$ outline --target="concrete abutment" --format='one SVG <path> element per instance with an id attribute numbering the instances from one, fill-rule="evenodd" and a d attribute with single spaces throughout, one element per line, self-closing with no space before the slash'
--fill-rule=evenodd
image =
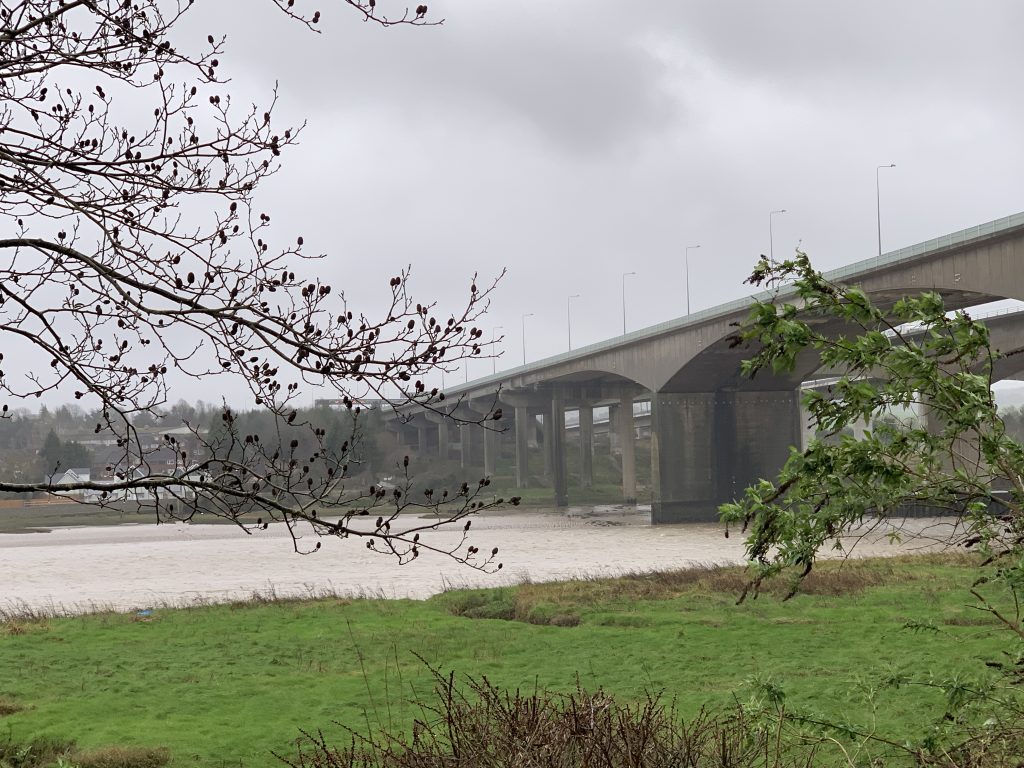
<path id="1" fill-rule="evenodd" d="M 652 474 L 653 486 L 652 523 L 717 522 L 719 505 L 735 499 L 748 486 L 763 478 L 774 478 L 787 459 L 792 447 L 800 444 L 799 391 L 729 391 L 709 393 L 656 393 L 652 399 Z"/>

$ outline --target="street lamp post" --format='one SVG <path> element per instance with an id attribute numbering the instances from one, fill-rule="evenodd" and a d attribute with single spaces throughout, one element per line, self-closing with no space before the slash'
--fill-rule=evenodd
<path id="1" fill-rule="evenodd" d="M 525 326 L 525 322 L 526 318 L 534 316 L 534 313 L 527 313 L 522 315 L 521 319 L 522 327 L 522 343 L 523 365 L 526 366 L 526 347 Z"/>
<path id="2" fill-rule="evenodd" d="M 579 294 L 567 296 L 567 319 L 568 341 L 568 348 L 570 352 L 572 350 L 571 329 L 571 300 L 575 298 L 580 298 Z"/>
<path id="3" fill-rule="evenodd" d="M 773 240 L 773 216 L 787 213 L 786 209 L 780 209 L 778 210 L 770 211 L 769 217 L 770 237 L 770 264 L 774 265 Z"/>
<path id="4" fill-rule="evenodd" d="M 491 340 L 492 348 L 491 352 L 492 356 L 492 374 L 496 374 L 496 359 L 497 355 L 495 353 L 494 346 L 496 342 L 496 335 L 498 330 L 504 330 L 503 326 L 496 326 L 492 328 L 492 342 Z"/>
<path id="5" fill-rule="evenodd" d="M 881 236 L 880 213 L 880 188 L 879 173 L 882 168 L 892 168 L 896 167 L 894 163 L 886 165 L 881 165 L 876 167 L 876 209 L 878 240 L 878 252 L 879 258 L 882 254 Z"/>
<path id="6" fill-rule="evenodd" d="M 698 245 L 688 246 L 685 249 L 685 271 L 686 293 L 686 314 L 690 316 L 690 285 L 689 262 L 688 254 L 690 250 L 698 249 L 702 246 Z"/>
<path id="7" fill-rule="evenodd" d="M 623 329 L 623 336 L 626 332 L 626 314 L 625 291 L 625 282 L 627 276 L 634 276 L 638 273 L 634 271 L 622 273 L 622 307 Z"/>

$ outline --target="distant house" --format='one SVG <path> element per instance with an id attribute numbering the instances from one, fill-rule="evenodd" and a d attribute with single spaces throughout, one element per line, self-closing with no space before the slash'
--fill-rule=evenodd
<path id="1" fill-rule="evenodd" d="M 113 488 L 107 491 L 100 489 L 89 490 L 83 497 L 84 500 L 95 503 L 106 501 L 132 502 L 142 504 L 150 504 L 161 500 L 178 499 L 195 499 L 194 489 L 183 485 L 173 484 L 165 487 L 151 488 L 146 487 L 130 488 Z M 187 470 L 177 469 L 170 472 L 157 472 L 150 468 L 136 466 L 126 471 L 118 470 L 111 475 L 108 467 L 106 476 L 97 480 L 98 484 L 112 486 L 123 481 L 171 477 L 178 478 L 187 477 L 197 470 L 194 463 Z"/>
<path id="2" fill-rule="evenodd" d="M 126 443 L 108 430 L 93 434 L 70 435 L 66 440 L 88 447 L 92 456 L 92 466 L 58 471 L 46 476 L 44 482 L 56 486 L 93 481 L 99 488 L 77 491 L 62 491 L 54 488 L 54 493 L 69 496 L 88 503 L 133 502 L 149 504 L 172 497 L 190 499 L 195 497 L 194 490 L 175 483 L 165 488 L 113 488 L 127 480 L 141 480 L 151 478 L 183 478 L 194 472 L 198 462 L 209 453 L 199 428 L 182 425 L 172 428 L 157 426 L 141 426 L 133 430 L 131 440 Z"/>
<path id="3" fill-rule="evenodd" d="M 72 468 L 47 475 L 43 481 L 54 485 L 69 485 L 82 482 L 89 482 L 91 470 L 87 467 L 82 467 L 78 468 Z"/>
<path id="4" fill-rule="evenodd" d="M 44 477 L 44 482 L 56 487 L 51 493 L 95 504 L 104 501 L 112 501 L 148 503 L 173 497 L 189 499 L 195 498 L 195 493 L 191 488 L 173 485 L 166 489 L 148 488 L 112 489 L 106 492 L 101 488 L 60 491 L 60 486 L 67 486 L 90 481 L 92 473 L 89 468 L 72 468 L 62 471 L 58 471 Z M 157 472 L 138 466 L 132 468 L 126 472 L 111 472 L 110 466 L 95 481 L 100 485 L 113 485 L 128 479 L 142 479 L 170 475 L 174 477 L 184 477 L 195 471 L 194 463 L 186 470 L 179 469 L 169 472 Z"/>
<path id="5" fill-rule="evenodd" d="M 85 482 L 89 482 L 91 474 L 89 467 L 78 467 L 56 472 L 49 474 L 44 477 L 44 482 L 57 487 L 65 487 Z M 55 490 L 54 493 L 67 496 L 81 498 L 85 498 L 89 491 L 81 489 L 75 489 L 73 490 L 63 491 Z"/>
<path id="6" fill-rule="evenodd" d="M 161 429 L 154 427 L 137 429 L 135 439 L 128 446 L 111 444 L 93 446 L 92 477 L 98 482 L 122 480 L 129 475 L 136 478 L 156 475 L 164 476 L 168 475 L 179 476 L 207 453 L 200 437 L 187 428 Z"/>
<path id="7" fill-rule="evenodd" d="M 362 398 L 327 398 L 325 399 L 316 399 L 313 406 L 317 408 L 325 407 L 334 410 L 346 410 L 358 408 L 362 410 L 379 410 L 388 402 L 382 399 Z"/>

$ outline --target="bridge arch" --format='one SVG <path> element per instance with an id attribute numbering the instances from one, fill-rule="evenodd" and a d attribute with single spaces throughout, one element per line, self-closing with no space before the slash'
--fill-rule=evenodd
<path id="1" fill-rule="evenodd" d="M 800 403 L 800 386 L 822 368 L 818 352 L 809 349 L 799 357 L 793 371 L 778 373 L 762 371 L 752 378 L 741 374 L 741 362 L 750 355 L 751 349 L 734 345 L 731 339 L 737 328 L 733 327 L 687 359 L 678 362 L 675 370 L 660 384 L 652 399 L 653 461 L 657 475 L 654 514 L 656 522 L 712 518 L 717 504 L 734 498 L 758 479 L 773 477 L 789 455 L 791 447 L 801 445 L 803 432 Z M 933 285 L 913 291 L 898 287 L 864 287 L 874 301 L 884 306 L 919 290 L 937 290 L 953 308 L 970 307 L 1006 296 Z M 993 346 L 1008 351 L 1022 350 L 1021 335 L 1002 331 L 993 334 Z M 995 373 L 1000 378 L 1013 375 L 1024 367 L 1024 354 L 998 360 Z M 841 323 L 826 317 L 809 319 L 825 334 L 838 335 L 845 331 Z M 1024 327 L 1024 312 L 1017 324 Z"/>
<path id="2" fill-rule="evenodd" d="M 749 312 L 750 302 L 747 298 L 704 310 L 487 377 L 449 391 L 449 395 L 483 396 L 501 387 L 503 404 L 522 397 L 520 402 L 505 408 L 506 413 L 528 407 L 550 415 L 554 423 L 572 403 L 606 400 L 614 391 L 650 392 L 656 457 L 654 462 L 655 522 L 714 518 L 717 504 L 733 497 L 753 479 L 773 476 L 788 455 L 789 447 L 800 443 L 799 385 L 821 367 L 815 354 L 800 359 L 793 374 L 783 375 L 760 374 L 752 380 L 740 375 L 740 362 L 750 351 L 732 348 L 728 338 Z M 828 272 L 830 281 L 859 285 L 881 303 L 926 290 L 938 291 L 954 309 L 1005 298 L 1024 299 L 1024 214 L 1014 215 Z M 1000 377 L 1016 373 L 1016 355 L 1000 360 L 995 374 Z M 1022 348 L 1014 341 L 1012 351 Z"/>

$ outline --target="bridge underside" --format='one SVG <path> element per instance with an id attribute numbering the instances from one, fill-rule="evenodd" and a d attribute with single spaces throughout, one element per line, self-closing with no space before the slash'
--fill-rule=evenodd
<path id="1" fill-rule="evenodd" d="M 670 322 L 467 385 L 463 407 L 472 409 L 474 396 L 486 401 L 478 413 L 488 411 L 500 384 L 499 402 L 514 426 L 502 436 L 426 422 L 406 442 L 425 451 L 436 449 L 444 458 L 492 473 L 503 450 L 513 455 L 516 485 L 550 485 L 557 506 L 571 502 L 574 482 L 586 488 L 594 479 L 594 435 L 602 429 L 621 468 L 622 498 L 628 503 L 638 497 L 638 473 L 650 494 L 654 523 L 717 521 L 717 506 L 732 500 L 761 478 L 775 478 L 793 446 L 801 445 L 800 386 L 819 366 L 813 353 L 800 358 L 792 375 L 743 377 L 739 363 L 752 352 L 732 343 L 731 338 L 749 310 L 749 303 L 740 302 Z M 829 274 L 831 280 L 860 285 L 880 307 L 925 289 L 942 294 L 949 309 L 969 307 L 1000 298 L 1024 298 L 1024 214 L 941 238 Z M 635 443 L 641 431 L 650 441 L 650 471 L 637 472 Z M 996 376 L 1021 375 L 1023 355 L 998 361 Z M 1015 327 L 993 344 L 1005 352 L 1024 348 Z M 853 332 L 824 317 L 810 320 L 829 336 Z M 579 439 L 567 440 L 567 411 L 579 412 L 573 427 Z M 593 418 L 596 407 L 611 407 L 608 421 L 598 426 Z M 650 401 L 649 414 L 635 419 L 634 401 Z M 578 468 L 571 477 L 565 467 L 574 450 L 580 450 Z M 793 295 L 780 300 L 798 302 Z"/>

